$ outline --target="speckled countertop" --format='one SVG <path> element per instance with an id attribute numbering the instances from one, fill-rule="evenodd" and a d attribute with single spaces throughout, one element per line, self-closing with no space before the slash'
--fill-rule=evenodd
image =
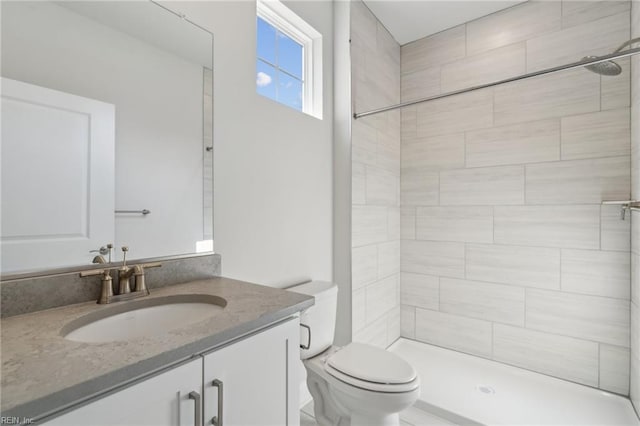
<path id="1" fill-rule="evenodd" d="M 288 317 L 312 305 L 314 298 L 300 294 L 220 277 L 167 287 L 153 291 L 151 295 L 137 300 L 187 294 L 215 295 L 225 299 L 228 303 L 222 312 L 200 322 L 134 340 L 103 343 L 86 343 L 67 340 L 61 335 L 61 329 L 70 322 L 94 312 L 130 302 L 119 302 L 108 305 L 98 305 L 94 302 L 84 303 L 1 319 L 1 408 L 3 416 L 17 416 L 37 419 L 140 377 L 178 363 L 242 335 Z"/>

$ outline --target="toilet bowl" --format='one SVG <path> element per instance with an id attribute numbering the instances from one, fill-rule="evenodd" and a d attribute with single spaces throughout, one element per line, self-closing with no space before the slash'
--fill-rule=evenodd
<path id="1" fill-rule="evenodd" d="M 320 426 L 331 425 L 348 426 L 395 426 L 399 424 L 399 413 L 413 404 L 418 398 L 420 391 L 420 379 L 412 366 L 396 355 L 376 347 L 360 343 L 351 343 L 342 347 L 332 346 L 333 341 L 337 300 L 337 286 L 332 283 L 315 281 L 290 288 L 289 290 L 305 294 L 312 295 L 316 298 L 315 305 L 301 315 L 301 323 L 308 327 L 301 330 L 301 343 L 309 349 L 301 349 L 301 358 L 307 373 L 307 386 L 313 398 L 316 421 Z"/>

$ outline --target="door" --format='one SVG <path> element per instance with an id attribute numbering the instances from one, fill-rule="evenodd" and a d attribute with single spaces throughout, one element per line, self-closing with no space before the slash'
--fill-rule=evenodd
<path id="1" fill-rule="evenodd" d="M 77 265 L 91 262 L 92 256 L 89 252 L 114 240 L 114 181 L 115 107 L 110 104 L 13 80 L 2 78 L 1 199 L 1 231 L 2 273 L 25 270 Z"/>
<path id="2" fill-rule="evenodd" d="M 299 424 L 299 368 L 301 367 L 299 355 L 299 320 L 296 318 L 204 356 L 204 423 L 228 426 L 282 426 Z"/>
<path id="3" fill-rule="evenodd" d="M 198 400 L 201 394 L 202 381 L 202 359 L 197 359 L 101 399 L 44 423 L 47 426 L 193 426 L 202 424 L 196 421 L 197 417 L 201 415 L 201 405 L 202 399 Z"/>

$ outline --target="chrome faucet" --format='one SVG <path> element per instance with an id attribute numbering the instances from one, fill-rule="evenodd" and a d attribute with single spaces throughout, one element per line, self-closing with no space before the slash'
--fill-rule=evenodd
<path id="1" fill-rule="evenodd" d="M 80 272 L 80 277 L 102 275 L 101 282 L 102 286 L 100 295 L 97 302 L 99 304 L 106 304 L 119 301 L 129 300 L 149 295 L 149 291 L 146 285 L 145 278 L 145 268 L 150 268 L 163 266 L 160 262 L 156 262 L 143 264 L 137 264 L 127 268 L 126 261 L 126 253 L 129 251 L 127 246 L 122 247 L 123 253 L 123 263 L 121 267 L 117 268 L 119 280 L 118 293 L 114 296 L 113 287 L 113 279 L 111 276 L 111 271 L 116 269 L 111 267 L 103 269 L 99 269 Z M 131 292 L 130 280 L 131 276 L 135 276 L 135 283 L 134 290 Z"/>

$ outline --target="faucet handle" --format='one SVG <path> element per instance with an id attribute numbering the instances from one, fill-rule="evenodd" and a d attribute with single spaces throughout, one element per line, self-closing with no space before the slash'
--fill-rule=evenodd
<path id="1" fill-rule="evenodd" d="M 127 246 L 123 246 L 121 247 L 123 254 L 123 263 L 122 268 L 123 270 L 126 269 L 126 255 L 129 250 L 129 247 Z"/>

